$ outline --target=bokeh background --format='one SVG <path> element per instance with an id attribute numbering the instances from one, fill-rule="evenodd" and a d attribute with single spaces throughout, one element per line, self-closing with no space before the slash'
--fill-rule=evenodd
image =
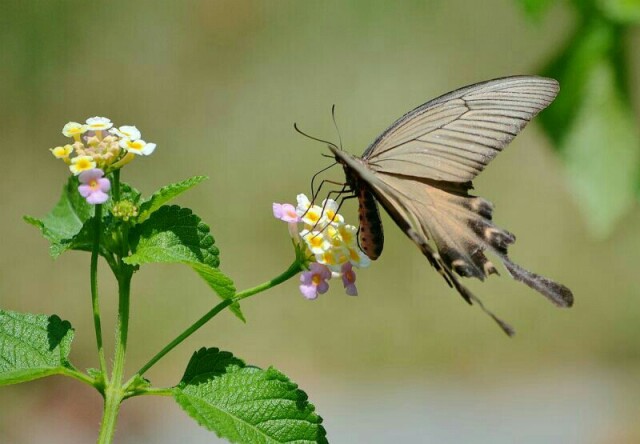
<path id="1" fill-rule="evenodd" d="M 293 132 L 293 122 L 320 138 L 337 139 L 330 116 L 330 105 L 337 104 L 337 119 L 347 151 L 358 154 L 395 118 L 430 98 L 469 83 L 505 75 L 543 73 L 585 23 L 574 4 L 552 1 L 545 13 L 530 14 L 535 3 L 507 0 L 469 1 L 193 1 L 77 2 L 2 1 L 0 16 L 0 159 L 0 308 L 61 315 L 77 329 L 71 359 L 80 368 L 96 366 L 88 280 L 88 255 L 73 251 L 52 262 L 44 239 L 20 218 L 25 214 L 42 215 L 52 207 L 69 172 L 47 149 L 65 141 L 60 131 L 65 122 L 102 114 L 118 124 L 135 124 L 158 148 L 152 157 L 136 160 L 123 171 L 123 178 L 148 195 L 164 184 L 202 173 L 211 178 L 179 199 L 209 223 L 221 253 L 221 268 L 243 289 L 273 277 L 288 266 L 292 253 L 286 227 L 271 216 L 271 202 L 293 202 L 297 193 L 308 192 L 310 176 L 328 163 L 325 147 Z M 495 221 L 519 236 L 510 255 L 518 262 L 571 287 L 577 300 L 571 310 L 558 310 L 534 292 L 504 276 L 468 285 L 519 332 L 510 340 L 478 309 L 464 304 L 429 267 L 425 259 L 385 215 L 386 243 L 383 257 L 358 275 L 360 297 L 345 297 L 339 285 L 313 303 L 302 299 L 293 280 L 243 303 L 246 326 L 227 312 L 204 327 L 146 374 L 156 386 L 177 384 L 192 352 L 202 346 L 225 348 L 253 365 L 279 367 L 305 390 L 323 418 L 331 442 L 611 443 L 640 443 L 640 212 L 635 198 L 602 230 L 592 230 L 594 217 L 607 219 L 607 201 L 629 191 L 605 181 L 588 181 L 605 198 L 602 205 L 584 205 L 584 189 L 575 186 L 575 168 L 540 124 L 534 122 L 475 182 L 476 192 L 496 203 Z M 56 377 L 0 389 L 0 443 L 82 443 L 96 440 L 102 398 L 78 382 Z M 145 265 L 134 280 L 128 369 L 132 372 L 218 300 L 186 266 Z M 170 398 L 143 397 L 126 401 L 121 412 L 117 443 L 216 442 L 216 437 L 193 423 Z M 640 30 L 618 23 L 626 56 L 612 59 L 616 71 L 626 73 L 630 88 L 624 97 L 631 109 L 640 110 L 640 52 Z M 101 286 L 106 339 L 110 348 L 116 307 L 115 287 L 105 266 Z M 616 155 L 616 142 L 597 147 L 609 159 Z M 628 114 L 633 128 L 638 126 L 637 114 Z M 337 168 L 326 177 L 341 178 Z M 353 219 L 354 207 L 344 210 Z"/>

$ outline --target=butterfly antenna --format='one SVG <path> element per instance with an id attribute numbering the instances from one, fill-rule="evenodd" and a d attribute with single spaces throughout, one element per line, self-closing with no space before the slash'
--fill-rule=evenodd
<path id="1" fill-rule="evenodd" d="M 320 139 L 312 136 L 304 132 L 298 128 L 297 123 L 294 123 L 294 129 L 300 134 L 310 139 L 324 143 L 325 143 L 334 147 L 337 149 L 339 148 L 333 143 L 322 139 Z"/>
<path id="2" fill-rule="evenodd" d="M 331 111 L 333 123 L 338 135 L 340 147 L 340 150 L 343 150 L 343 146 L 342 141 L 341 134 L 338 127 L 335 115 L 335 108 L 337 107 L 333 103 Z"/>

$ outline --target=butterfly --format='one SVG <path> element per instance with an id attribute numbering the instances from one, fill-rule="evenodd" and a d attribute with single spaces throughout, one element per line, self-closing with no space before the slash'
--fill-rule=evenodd
<path id="1" fill-rule="evenodd" d="M 565 286 L 527 270 L 511 261 L 508 255 L 508 247 L 515 242 L 515 236 L 492 222 L 493 205 L 485 199 L 470 194 L 473 180 L 527 124 L 530 120 L 553 101 L 559 90 L 558 82 L 552 79 L 533 76 L 513 76 L 490 80 L 461 88 L 427 102 L 399 118 L 366 149 L 361 157 L 351 155 L 334 145 L 328 145 L 335 159 L 344 169 L 347 189 L 359 200 L 359 244 L 366 255 L 374 261 L 381 255 L 384 241 L 383 229 L 377 203 L 382 206 L 402 231 L 417 245 L 428 261 L 469 304 L 476 304 L 497 322 L 504 332 L 511 336 L 514 330 L 485 307 L 479 298 L 460 283 L 459 277 L 472 277 L 482 280 L 499 272 L 484 254 L 490 253 L 498 258 L 512 277 L 539 292 L 560 308 L 573 305 L 573 293 Z"/>

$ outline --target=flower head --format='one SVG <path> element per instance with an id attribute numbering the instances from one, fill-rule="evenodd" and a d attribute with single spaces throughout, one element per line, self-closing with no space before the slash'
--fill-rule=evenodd
<path id="1" fill-rule="evenodd" d="M 110 189 L 110 181 L 104 177 L 104 172 L 100 169 L 90 169 L 79 174 L 79 180 L 81 184 L 78 188 L 79 193 L 86 199 L 89 204 L 101 204 L 107 201 L 109 197 L 107 193 Z"/>
<path id="2" fill-rule="evenodd" d="M 363 268 L 370 265 L 370 260 L 357 244 L 357 227 L 344 223 L 344 217 L 338 213 L 339 205 L 334 200 L 328 199 L 322 202 L 322 206 L 314 205 L 305 194 L 298 194 L 295 211 L 292 205 L 273 203 L 273 210 L 274 216 L 284 221 L 288 222 L 290 233 L 298 250 L 305 254 L 310 271 L 302 274 L 300 289 L 304 296 L 310 299 L 314 299 L 328 289 L 327 278 L 321 277 L 334 275 L 342 278 L 346 293 L 350 295 L 357 295 L 354 267 Z M 298 227 L 300 222 L 303 226 L 302 232 Z M 315 287 L 311 284 L 316 281 Z"/>
<path id="3" fill-rule="evenodd" d="M 78 175 L 83 172 L 96 168 L 96 163 L 91 156 L 83 155 L 85 156 L 77 156 L 71 159 L 71 164 L 69 168 L 74 175 Z"/>
<path id="4" fill-rule="evenodd" d="M 120 139 L 120 146 L 125 150 L 130 153 L 146 156 L 152 154 L 156 147 L 156 143 L 148 143 L 141 139 L 133 140 L 126 138 Z"/>
<path id="5" fill-rule="evenodd" d="M 323 294 L 327 292 L 329 287 L 328 281 L 331 277 L 331 271 L 324 265 L 313 262 L 311 262 L 309 271 L 303 272 L 300 277 L 300 281 L 301 283 L 299 287 L 303 296 L 308 299 L 316 299 L 319 294 Z"/>
<path id="6" fill-rule="evenodd" d="M 84 171 L 95 168 L 101 169 L 107 174 L 122 167 L 133 160 L 138 155 L 149 155 L 157 148 L 155 143 L 147 143 L 141 139 L 141 133 L 135 126 L 127 125 L 114 128 L 110 119 L 96 116 L 87 119 L 85 125 L 77 122 L 67 122 L 62 131 L 65 136 L 74 138 L 72 144 L 58 147 L 51 149 L 52 154 L 69 165 L 72 172 L 77 175 Z"/>

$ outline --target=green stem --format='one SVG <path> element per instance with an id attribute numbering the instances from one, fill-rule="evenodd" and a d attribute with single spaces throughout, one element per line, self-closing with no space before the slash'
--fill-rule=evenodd
<path id="1" fill-rule="evenodd" d="M 232 298 L 224 300 L 217 305 L 184 331 L 147 362 L 136 374 L 142 375 L 170 351 L 182 342 L 225 308 L 239 301 L 276 286 L 284 282 L 294 276 L 303 269 L 299 258 L 296 259 L 287 270 L 280 275 L 264 283 L 257 286 L 238 293 Z"/>
<path id="2" fill-rule="evenodd" d="M 115 430 L 120 405 L 124 397 L 124 392 L 122 383 L 127 344 L 130 300 L 130 286 L 132 274 L 131 270 L 127 267 L 123 266 L 118 277 L 119 293 L 119 313 L 116 328 L 116 344 L 113 368 L 111 376 L 106 386 L 105 395 L 104 411 L 98 441 L 101 444 L 107 444 L 112 442 Z"/>
<path id="3" fill-rule="evenodd" d="M 120 199 L 120 170 L 118 169 L 113 172 L 113 194 L 112 194 L 114 202 L 118 202 Z"/>
<path id="4" fill-rule="evenodd" d="M 64 369 L 61 373 L 62 375 L 69 376 L 100 390 L 99 386 L 94 378 L 91 377 L 75 369 Z"/>
<path id="5" fill-rule="evenodd" d="M 102 213 L 102 205 L 96 205 L 95 210 L 95 237 L 93 242 L 90 266 L 90 281 L 94 326 L 99 358 L 100 369 L 105 376 L 107 369 L 106 360 L 103 345 L 100 309 L 98 293 L 98 273 L 97 269 L 98 263 L 100 243 L 100 237 Z"/>

